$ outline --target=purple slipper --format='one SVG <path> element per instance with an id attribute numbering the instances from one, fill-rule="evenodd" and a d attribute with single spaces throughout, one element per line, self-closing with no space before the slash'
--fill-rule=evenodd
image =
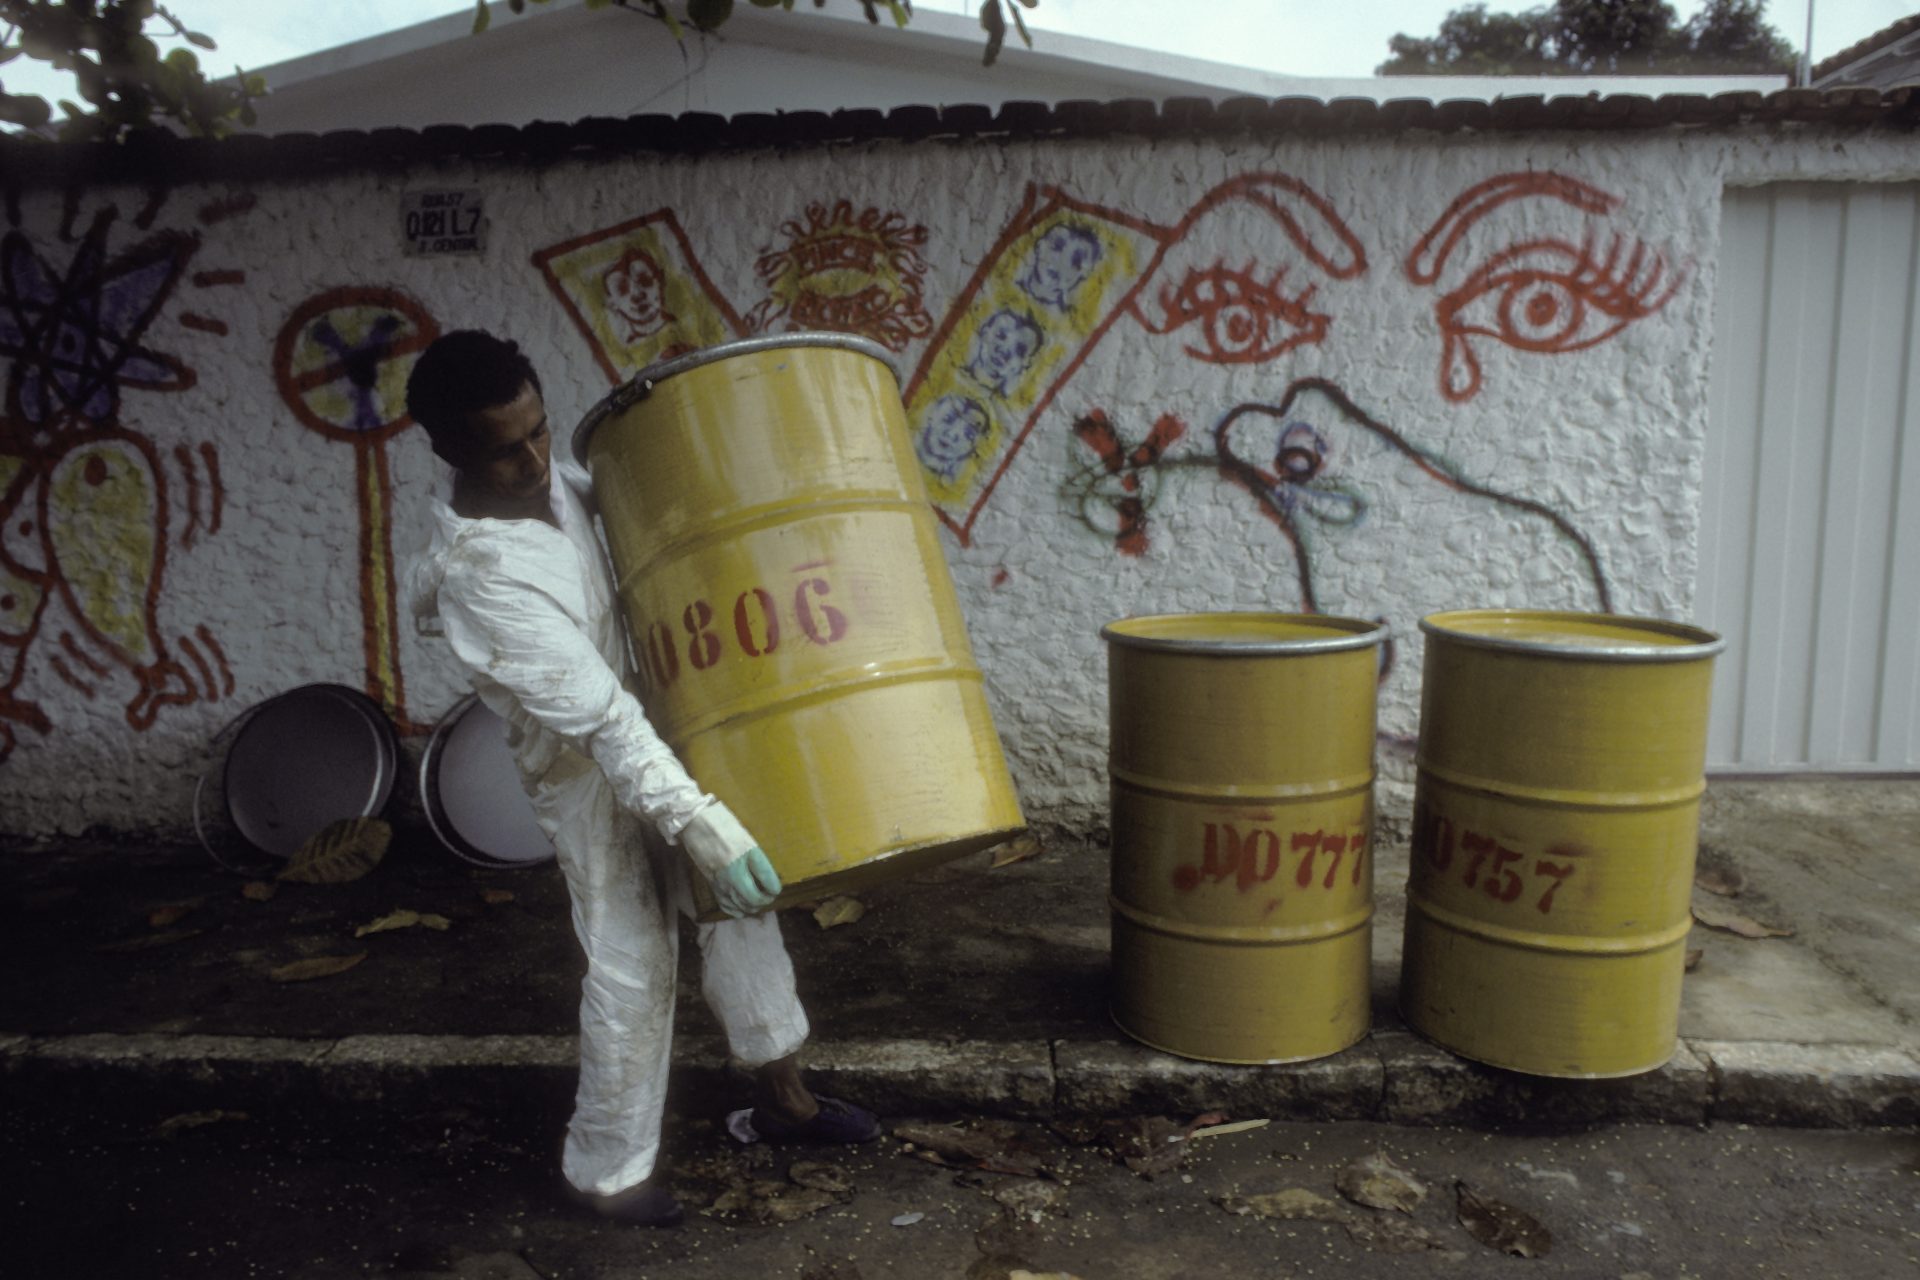
<path id="1" fill-rule="evenodd" d="M 781 1121 L 756 1107 L 751 1114 L 751 1126 L 762 1140 L 772 1144 L 855 1144 L 870 1141 L 880 1136 L 882 1129 L 877 1116 L 868 1110 L 832 1097 L 818 1096 L 819 1111 L 806 1121 Z"/>

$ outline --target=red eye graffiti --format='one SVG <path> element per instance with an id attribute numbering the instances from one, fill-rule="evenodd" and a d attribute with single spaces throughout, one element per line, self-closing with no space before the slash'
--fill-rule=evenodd
<path id="1" fill-rule="evenodd" d="M 1257 279 L 1251 266 L 1236 270 L 1217 262 L 1213 267 L 1190 272 L 1179 284 L 1163 287 L 1158 300 L 1166 318 L 1156 331 L 1167 332 L 1198 322 L 1201 345 L 1185 344 L 1184 351 L 1197 359 L 1218 364 L 1255 363 L 1271 359 L 1297 347 L 1321 342 L 1328 330 L 1331 315 L 1307 309 L 1317 287 L 1310 285 L 1291 297 L 1280 291 L 1285 269 L 1277 270 L 1266 284 Z"/>
<path id="2" fill-rule="evenodd" d="M 1594 347 L 1667 305 L 1688 276 L 1686 265 L 1673 266 L 1661 252 L 1617 232 L 1605 232 L 1605 249 L 1591 223 L 1581 242 L 1539 236 L 1514 243 L 1494 254 L 1433 305 L 1443 342 L 1438 384 L 1445 399 L 1458 403 L 1472 398 L 1482 386 L 1482 369 L 1473 339 L 1485 337 L 1529 353 L 1558 354 Z M 1619 198 L 1557 173 L 1506 174 L 1477 185 L 1455 200 L 1412 249 L 1404 265 L 1408 278 L 1420 284 L 1434 285 L 1467 231 L 1504 205 L 1532 196 L 1553 199 L 1590 219 L 1611 214 L 1620 204 Z"/>

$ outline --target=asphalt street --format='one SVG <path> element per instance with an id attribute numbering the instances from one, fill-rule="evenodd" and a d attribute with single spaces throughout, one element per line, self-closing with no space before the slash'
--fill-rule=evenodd
<path id="1" fill-rule="evenodd" d="M 1910 1132 L 1613 1125 L 1524 1133 L 1350 1123 L 1277 1124 L 1166 1143 L 1177 1128 L 1117 1117 L 1105 1128 L 989 1120 L 953 1129 L 908 1127 L 860 1149 L 743 1148 L 710 1122 L 683 1123 L 668 1135 L 672 1177 L 692 1213 L 684 1227 L 664 1232 L 607 1224 L 564 1198 L 546 1119 L 449 1111 L 398 1124 L 350 1113 L 282 1119 L 215 1112 L 76 1117 L 45 1108 L 6 1113 L 0 1159 L 0 1272 L 19 1280 L 89 1277 L 208 1278 L 464 1277 L 468 1280 L 716 1280 L 766 1276 L 813 1280 L 987 1280 L 1063 1274 L 1087 1280 L 1193 1280 L 1217 1276 L 1576 1277 L 1604 1280 L 1670 1280 L 1674 1277 L 1908 1278 L 1920 1271 L 1920 1136 Z M 1379 1152 L 1405 1173 L 1409 1212 L 1354 1203 L 1337 1188 L 1345 1170 Z M 1522 1256 L 1476 1238 L 1461 1205 L 1466 1195 L 1520 1211 L 1538 1224 L 1506 1239 L 1539 1255 Z M 1122 1161 L 1158 1145 L 1172 1152 L 1148 1178 Z"/>

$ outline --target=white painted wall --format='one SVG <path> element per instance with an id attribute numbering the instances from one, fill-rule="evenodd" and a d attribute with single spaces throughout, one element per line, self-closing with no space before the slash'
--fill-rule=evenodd
<path id="1" fill-rule="evenodd" d="M 306 680 L 382 688 L 406 722 L 429 726 L 464 690 L 435 641 L 398 630 L 399 700 L 365 627 L 382 613 L 381 559 L 361 556 L 366 486 L 389 495 L 392 545 L 401 557 L 419 539 L 436 465 L 413 427 L 378 445 L 322 436 L 294 412 L 301 388 L 275 374 L 277 338 L 312 339 L 312 320 L 288 324 L 315 297 L 342 288 L 397 290 L 379 304 L 517 335 L 542 371 L 555 421 L 572 423 L 669 332 L 597 350 L 533 258 L 565 241 L 605 250 L 605 230 L 669 209 L 686 237 L 658 239 L 680 325 L 700 314 L 698 263 L 712 309 L 786 328 L 779 303 L 848 287 L 848 277 L 782 271 L 778 255 L 846 211 L 854 232 L 895 237 L 874 283 L 898 302 L 887 325 L 921 420 L 937 389 L 970 395 L 1022 430 L 1021 402 L 1047 399 L 1016 452 L 989 439 L 981 477 L 1005 469 L 984 503 L 964 467 L 933 486 L 955 527 L 945 545 L 1029 816 L 1085 825 L 1104 811 L 1105 672 L 1097 628 L 1115 616 L 1168 609 L 1298 609 L 1305 574 L 1323 611 L 1388 617 L 1397 633 L 1396 668 L 1382 690 L 1381 729 L 1404 740 L 1416 729 L 1420 614 L 1461 605 L 1596 607 L 1599 589 L 1569 526 L 1593 547 L 1617 610 L 1687 618 L 1692 605 L 1723 186 L 1783 176 L 1917 178 L 1910 135 L 1800 131 L 1472 137 L 869 145 L 695 158 L 592 158 L 531 170 L 466 164 L 281 184 L 180 187 L 152 210 L 143 189 L 83 190 L 65 228 L 59 191 L 26 191 L 1 251 L 10 263 L 0 340 L 9 388 L 0 469 L 5 586 L 0 607 L 0 826 L 18 832 L 181 827 L 213 732 L 248 704 Z M 1291 443 L 1324 451 L 1320 475 L 1262 499 L 1222 474 L 1212 433 L 1237 405 L 1277 405 L 1293 387 Z M 1184 421 L 1187 433 L 1148 474 L 1143 554 L 1120 554 L 1116 510 L 1072 424 L 1099 409 L 1129 448 L 1164 414 Z M 1059 215 L 1103 242 L 1103 265 L 1057 307 L 1034 288 L 1021 208 L 1050 189 L 1069 202 Z M 481 190 L 490 227 L 482 257 L 408 257 L 400 251 L 400 205 L 407 192 Z M 1046 332 L 1052 368 L 1002 388 L 965 371 L 982 317 L 1023 307 Z M 105 299 L 100 331 L 71 330 L 82 354 L 54 353 L 46 308 L 65 280 L 72 295 Z M 1412 252 L 1448 242 L 1444 213 L 1476 188 L 1487 215 L 1465 226 L 1436 273 Z M 1230 322 L 1253 298 L 1267 326 L 1248 362 L 1202 360 L 1237 343 Z M 1235 456 L 1272 471 L 1278 430 L 1246 433 L 1252 411 L 1228 435 Z M 1492 203 L 1503 176 L 1560 175 L 1559 191 Z M 1577 293 L 1587 313 L 1552 355 L 1515 346 L 1545 344 Z M 49 371 L 65 370 L 66 407 L 36 400 Z M 597 312 L 602 262 L 573 304 Z M 97 225 L 106 262 L 88 266 L 83 241 Z M 350 421 L 353 402 L 318 399 L 317 412 Z M 1382 767 L 1404 781 L 1404 751 L 1389 744 Z"/>

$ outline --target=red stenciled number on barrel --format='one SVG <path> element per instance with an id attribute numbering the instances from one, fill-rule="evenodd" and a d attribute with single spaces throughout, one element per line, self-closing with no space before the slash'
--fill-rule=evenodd
<path id="1" fill-rule="evenodd" d="M 743 652 L 752 658 L 775 652 L 779 641 L 779 622 L 771 594 L 761 587 L 755 587 L 739 595 L 734 606 L 733 617 L 736 637 Z M 758 610 L 764 641 L 755 641 L 750 602 Z"/>
<path id="2" fill-rule="evenodd" d="M 1460 841 L 1461 847 L 1470 855 L 1463 878 L 1464 885 L 1470 889 L 1476 886 L 1480 869 L 1486 858 L 1495 852 L 1497 846 L 1493 839 L 1472 831 L 1461 833 Z"/>
<path id="3" fill-rule="evenodd" d="M 698 670 L 710 669 L 719 661 L 722 650 L 720 639 L 708 629 L 713 621 L 713 611 L 708 602 L 703 599 L 694 601 L 683 611 L 683 624 L 689 635 L 688 655 L 691 665 Z"/>
<path id="4" fill-rule="evenodd" d="M 1550 913 L 1555 894 L 1563 882 L 1574 873 L 1575 867 L 1571 864 L 1558 864 L 1542 859 L 1535 862 L 1534 869 L 1535 875 L 1552 877 L 1552 881 L 1536 903 L 1537 910 L 1543 913 Z"/>
<path id="5" fill-rule="evenodd" d="M 1238 870 L 1236 882 L 1239 891 L 1246 892 L 1254 883 L 1270 881 L 1278 870 L 1281 855 L 1279 841 L 1272 831 L 1257 827 L 1239 842 L 1237 850 Z M 1235 829 L 1230 825 L 1225 829 L 1230 840 L 1238 835 Z M 1265 856 L 1264 868 L 1260 863 L 1263 851 Z"/>
<path id="6" fill-rule="evenodd" d="M 847 629 L 847 619 L 841 611 L 832 605 L 824 603 L 824 598 L 831 593 L 826 579 L 815 577 L 802 580 L 795 588 L 794 597 L 795 608 L 801 629 L 808 639 L 819 644 L 831 644 L 843 638 Z"/>
<path id="7" fill-rule="evenodd" d="M 1324 833 L 1321 829 L 1311 832 L 1293 833 L 1290 843 L 1293 851 L 1305 851 L 1296 871 L 1295 882 L 1300 888 L 1308 888 L 1312 883 L 1314 855 L 1320 846 Z"/>
<path id="8" fill-rule="evenodd" d="M 1513 902 L 1520 894 L 1524 886 L 1519 875 L 1506 864 L 1522 860 L 1522 854 L 1496 842 L 1493 863 L 1489 871 L 1487 879 L 1482 882 L 1482 887 L 1490 897 L 1502 902 Z"/>

